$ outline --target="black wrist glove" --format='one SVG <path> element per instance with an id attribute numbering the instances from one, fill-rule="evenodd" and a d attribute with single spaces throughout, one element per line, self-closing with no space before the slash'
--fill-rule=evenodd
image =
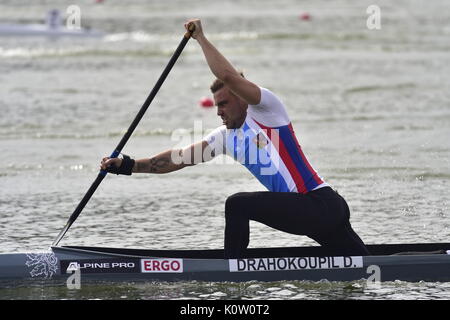
<path id="1" fill-rule="evenodd" d="M 132 174 L 132 170 L 134 166 L 135 162 L 135 160 L 124 154 L 123 153 L 123 158 L 120 167 L 113 166 L 109 166 L 106 170 L 107 172 L 112 173 L 124 175 L 130 175 Z"/>

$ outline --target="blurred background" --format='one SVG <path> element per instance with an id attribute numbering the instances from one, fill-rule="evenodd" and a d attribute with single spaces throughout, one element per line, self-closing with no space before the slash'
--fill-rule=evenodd
<path id="1" fill-rule="evenodd" d="M 275 92 L 285 103 L 302 147 L 319 174 L 348 200 L 355 229 L 367 243 L 448 241 L 450 235 L 448 222 L 450 177 L 450 3 L 446 1 L 303 1 L 122 1 L 118 0 L 40 1 L 3 0 L 0 4 L 0 181 L 0 237 L 2 251 L 43 249 L 50 245 L 96 176 L 100 159 L 111 153 L 149 93 L 184 33 L 183 23 L 190 18 L 201 18 L 207 36 L 237 68 L 242 69 L 250 80 Z M 214 165 L 206 164 L 165 175 L 108 176 L 61 243 L 105 246 L 169 248 L 221 248 L 223 240 L 223 211 L 225 198 L 235 192 L 264 189 L 241 165 Z M 123 152 L 138 158 L 150 156 L 182 143 L 173 136 L 181 133 L 186 141 L 194 141 L 221 124 L 214 107 L 205 109 L 198 102 L 204 97 L 211 97 L 208 89 L 213 77 L 195 40 L 191 40 Z M 278 232 L 260 224 L 252 224 L 251 246 L 311 245 L 311 240 Z M 374 3 L 380 8 L 380 29 L 369 30 L 367 8 Z M 79 7 L 81 29 L 76 31 L 65 29 L 72 16 L 66 11 L 72 4 Z M 61 26 L 48 31 L 48 12 L 59 9 Z M 194 130 L 194 121 L 201 121 L 200 129 Z"/>

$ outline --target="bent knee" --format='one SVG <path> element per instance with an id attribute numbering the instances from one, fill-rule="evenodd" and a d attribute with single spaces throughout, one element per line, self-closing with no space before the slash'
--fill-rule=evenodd
<path id="1" fill-rule="evenodd" d="M 240 192 L 230 196 L 226 199 L 225 206 L 225 213 L 228 214 L 235 212 L 241 211 L 245 206 L 245 203 L 248 198 L 249 193 L 245 192 Z"/>

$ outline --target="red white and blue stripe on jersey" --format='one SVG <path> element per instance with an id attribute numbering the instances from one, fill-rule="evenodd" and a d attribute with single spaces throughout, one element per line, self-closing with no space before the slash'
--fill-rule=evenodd
<path id="1" fill-rule="evenodd" d="M 293 192 L 306 193 L 315 189 L 325 183 L 312 167 L 305 156 L 297 140 L 291 123 L 282 126 L 274 127 L 269 127 L 262 124 L 253 119 L 249 114 L 247 116 L 243 125 L 240 129 L 227 130 L 226 139 L 226 153 L 245 166 L 269 191 L 276 192 Z M 255 141 L 259 141 L 262 136 L 267 140 L 259 147 Z M 255 146 L 256 148 L 256 158 L 255 155 Z"/>

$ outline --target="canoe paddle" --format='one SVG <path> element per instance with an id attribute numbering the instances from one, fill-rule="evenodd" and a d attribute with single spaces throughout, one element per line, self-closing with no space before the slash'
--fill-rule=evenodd
<path id="1" fill-rule="evenodd" d="M 169 73 L 186 45 L 195 29 L 195 25 L 191 22 L 188 26 L 188 31 L 184 34 L 183 38 L 173 54 L 167 65 L 147 98 L 133 121 L 115 149 L 109 158 L 114 158 L 118 157 L 127 142 L 153 100 Z M 52 244 L 52 246 L 57 246 L 68 230 L 80 214 L 104 178 L 107 174 L 107 170 L 100 170 L 97 177 L 69 218 L 66 224 Z"/>

